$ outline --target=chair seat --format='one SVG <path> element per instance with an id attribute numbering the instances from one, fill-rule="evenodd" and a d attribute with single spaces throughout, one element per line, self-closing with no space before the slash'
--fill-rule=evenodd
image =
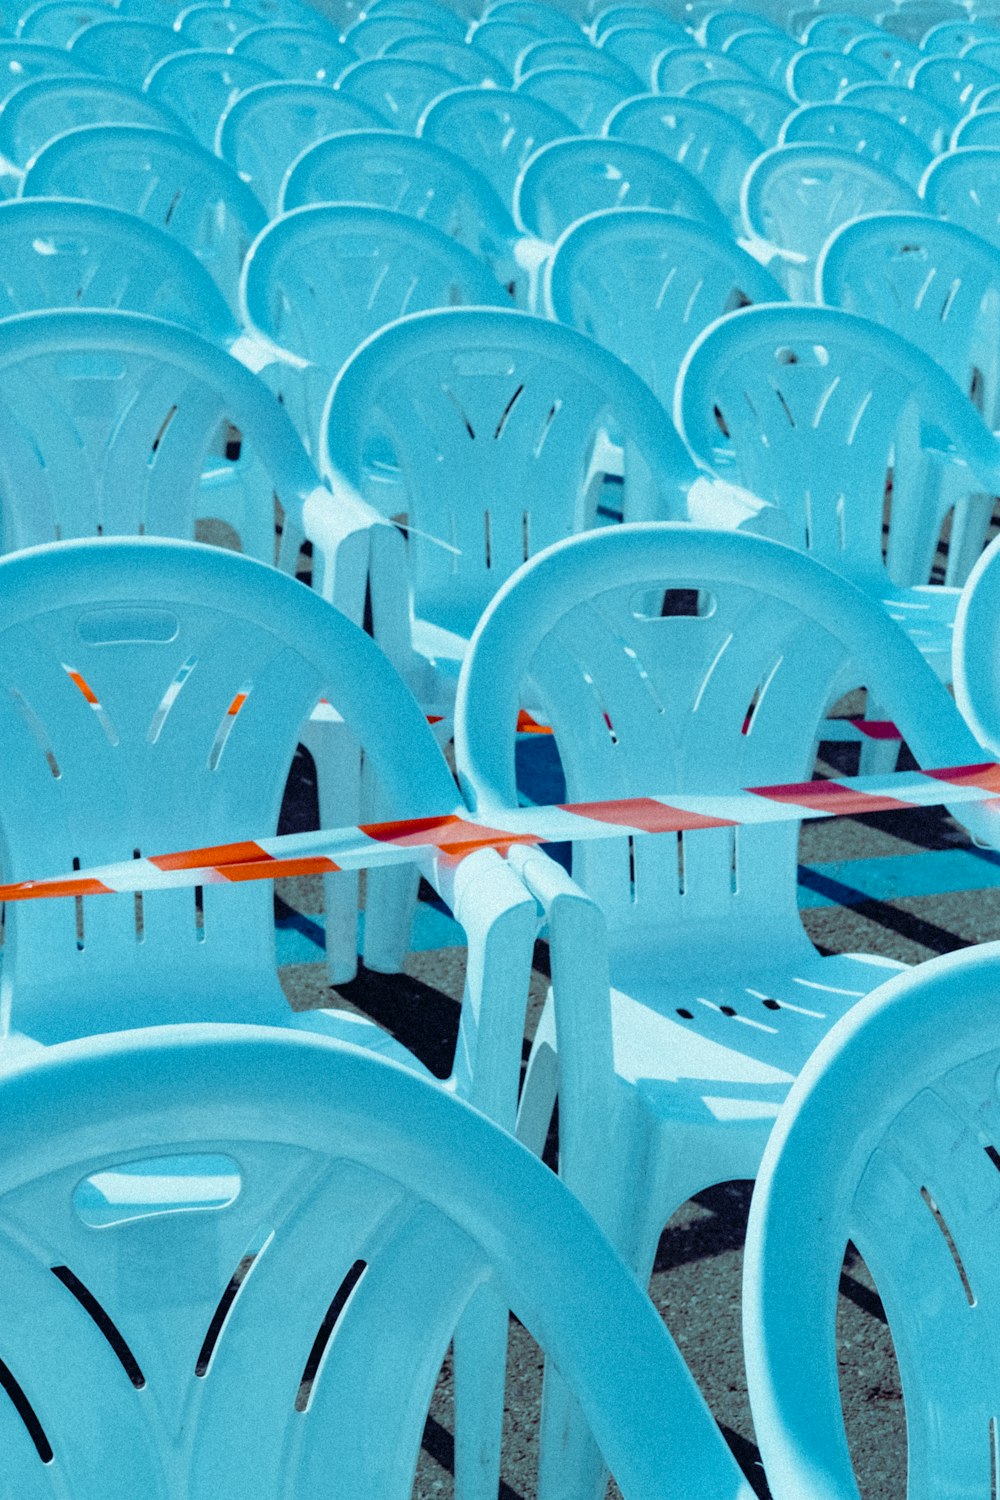
<path id="1" fill-rule="evenodd" d="M 285 1023 L 288 1027 L 350 1044 L 405 1066 L 409 1070 L 431 1079 L 430 1071 L 406 1048 L 381 1027 L 364 1016 L 344 1010 L 324 1008 L 290 1013 Z"/>

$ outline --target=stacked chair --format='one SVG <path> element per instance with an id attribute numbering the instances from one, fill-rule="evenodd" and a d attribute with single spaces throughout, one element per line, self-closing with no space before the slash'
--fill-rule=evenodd
<path id="1" fill-rule="evenodd" d="M 983 793 L 1000 788 L 1000 658 L 987 648 L 1000 610 L 1000 541 L 988 545 L 1000 482 L 1000 11 L 991 0 L 609 4 L 547 0 L 38 1 L 0 19 L 0 877 L 56 883 L 50 896 L 7 905 L 0 976 L 0 1251 L 12 1316 L 0 1341 L 0 1491 L 21 1497 L 317 1495 L 409 1500 L 425 1418 L 449 1345 L 455 1356 L 455 1500 L 497 1500 L 510 1310 L 547 1355 L 536 1500 L 602 1500 L 611 1471 L 625 1500 L 748 1500 L 752 1492 L 646 1291 L 663 1225 L 690 1196 L 733 1178 L 756 1179 L 744 1268 L 748 1385 L 766 1476 L 775 1500 L 856 1495 L 835 1373 L 835 1288 L 849 1241 L 862 1252 L 883 1297 L 903 1377 L 913 1497 L 996 1496 L 1000 1444 L 991 1340 L 998 1179 L 996 945 L 914 969 L 875 953 L 821 953 L 798 917 L 799 832 L 821 742 L 857 741 L 860 772 L 895 772 L 900 736 L 919 768 L 963 767 Z M 415 842 L 447 823 L 472 830 L 458 852 L 356 874 L 304 855 L 290 873 L 322 877 L 328 981 L 403 969 L 419 892 L 451 912 L 467 954 L 454 1054 L 437 1076 L 418 1056 L 416 1018 L 389 1029 L 347 1004 L 293 1011 L 279 983 L 267 851 L 300 748 L 314 760 L 320 826 Z M 537 800 L 542 759 L 545 802 L 603 808 L 614 835 L 554 851 L 501 834 L 513 809 Z M 760 827 L 701 812 L 665 832 L 660 798 L 720 798 L 749 787 L 785 790 L 794 813 Z M 940 796 L 979 844 L 1000 849 L 996 810 Z M 523 1038 L 538 938 L 547 942 L 550 980 L 530 1049 Z M 895 737 L 874 745 L 838 705 L 856 692 Z M 116 892 L 107 870 L 154 858 L 160 881 Z M 219 877 L 186 884 L 190 849 Z"/>

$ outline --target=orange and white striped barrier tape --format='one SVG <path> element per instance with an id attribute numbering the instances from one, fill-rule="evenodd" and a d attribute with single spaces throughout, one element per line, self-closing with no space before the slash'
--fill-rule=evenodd
<path id="1" fill-rule="evenodd" d="M 455 861 L 486 847 L 504 852 L 514 845 L 638 836 L 922 808 L 942 804 L 982 803 L 1000 798 L 1000 764 L 990 762 L 950 768 L 759 787 L 722 795 L 655 796 L 497 811 L 488 824 L 471 818 L 464 806 L 441 816 L 271 837 L 124 861 L 59 877 L 0 885 L 0 901 L 108 894 L 240 882 L 434 860 Z"/>

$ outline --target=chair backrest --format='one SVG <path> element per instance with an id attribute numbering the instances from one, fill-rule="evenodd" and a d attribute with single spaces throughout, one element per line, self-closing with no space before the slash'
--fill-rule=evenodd
<path id="1" fill-rule="evenodd" d="M 900 1374 L 906 1427 L 908 1493 L 988 1496 L 995 1480 L 997 1380 L 989 1352 L 994 1347 L 998 1288 L 994 1230 L 1000 1136 L 996 1083 L 1000 1034 L 997 1000 L 1000 947 L 992 943 L 938 957 L 892 979 L 856 1005 L 821 1043 L 786 1098 L 758 1172 L 747 1233 L 742 1300 L 749 1389 L 755 1427 L 774 1500 L 793 1500 L 809 1484 L 818 1494 L 857 1494 L 836 1374 L 835 1303 L 848 1245 L 851 1241 L 870 1273 L 882 1305 Z"/>
<path id="2" fill-rule="evenodd" d="M 261 62 L 282 79 L 320 81 L 333 85 L 346 66 L 357 60 L 357 55 L 333 33 L 329 35 L 319 34 L 310 26 L 269 24 L 244 33 L 234 44 L 232 50 L 235 56 Z"/>
<path id="3" fill-rule="evenodd" d="M 685 94 L 692 85 L 708 80 L 735 80 L 747 83 L 760 83 L 758 76 L 744 64 L 721 53 L 707 52 L 702 48 L 693 46 L 686 48 L 670 48 L 663 53 L 656 67 L 655 84 L 657 91 L 667 94 Z"/>
<path id="4" fill-rule="evenodd" d="M 155 101 L 167 104 L 176 111 L 193 137 L 209 151 L 213 151 L 219 122 L 226 110 L 243 91 L 256 85 L 276 80 L 277 75 L 264 64 L 244 56 L 198 49 L 174 53 L 153 67 L 145 83 L 145 94 Z"/>
<path id="5" fill-rule="evenodd" d="M 468 44 L 485 55 L 497 59 L 512 77 L 519 57 L 525 48 L 536 42 L 546 40 L 546 34 L 537 27 L 513 21 L 484 19 L 469 29 Z"/>
<path id="6" fill-rule="evenodd" d="M 380 15 L 377 11 L 365 12 L 343 35 L 345 42 L 360 59 L 365 60 L 378 57 L 389 42 L 413 35 L 440 35 L 435 26 L 423 20 L 396 15 Z"/>
<path id="7" fill-rule="evenodd" d="M 829 239 L 817 267 L 817 293 L 824 303 L 852 311 L 892 329 L 927 352 L 966 393 L 974 393 L 991 427 L 1000 423 L 1000 249 L 958 225 L 926 214 L 876 214 L 845 225 Z"/>
<path id="8" fill-rule="evenodd" d="M 845 147 L 868 160 L 885 167 L 916 189 L 931 159 L 932 152 L 918 137 L 890 117 L 841 100 L 835 103 L 804 105 L 792 113 L 785 122 L 779 136 L 779 145 L 801 142 L 828 143 Z"/>
<path id="9" fill-rule="evenodd" d="M 710 10 L 701 21 L 697 34 L 700 44 L 709 51 L 724 51 L 726 42 L 742 30 L 766 27 L 772 30 L 778 30 L 757 11 L 727 6 Z"/>
<path id="10" fill-rule="evenodd" d="M 707 79 L 686 89 L 684 96 L 690 100 L 713 105 L 753 132 L 764 146 L 772 146 L 776 141 L 781 124 L 794 107 L 786 94 L 761 83 L 727 79 Z"/>
<path id="11" fill-rule="evenodd" d="M 524 164 L 542 144 L 572 135 L 574 128 L 571 119 L 522 91 L 501 89 L 461 88 L 441 96 L 429 106 L 419 125 L 419 137 L 446 148 L 466 161 L 486 178 L 508 211 L 512 210 L 515 186 Z"/>
<path id="12" fill-rule="evenodd" d="M 782 87 L 789 62 L 800 50 L 800 44 L 782 32 L 769 28 L 765 29 L 750 29 L 736 33 L 725 43 L 724 54 L 744 65 L 765 82 L 778 87 Z"/>
<path id="13" fill-rule="evenodd" d="M 580 23 L 555 7 L 540 0 L 500 0 L 485 7 L 482 13 L 482 20 L 511 22 L 531 26 L 550 36 L 564 35 L 574 37 L 580 33 Z"/>
<path id="14" fill-rule="evenodd" d="M 468 85 L 506 88 L 512 84 L 512 73 L 496 60 L 462 42 L 443 40 L 439 37 L 428 35 L 401 39 L 387 46 L 381 57 L 404 60 L 424 61 L 445 69 Z"/>
<path id="15" fill-rule="evenodd" d="M 874 21 L 867 20 L 857 14 L 832 12 L 824 14 L 818 12 L 805 28 L 801 39 L 810 46 L 827 49 L 855 50 L 851 44 L 863 38 L 878 38 L 885 35 Z"/>
<path id="16" fill-rule="evenodd" d="M 902 38 L 890 36 L 884 33 L 863 36 L 849 48 L 850 55 L 866 63 L 886 82 L 905 86 L 912 68 L 925 57 L 916 46 Z"/>
<path id="17" fill-rule="evenodd" d="M 17 29 L 17 35 L 26 40 L 64 48 L 80 28 L 96 20 L 110 18 L 115 10 L 112 0 L 92 0 L 89 4 L 84 0 L 42 0 L 23 11 Z"/>
<path id="18" fill-rule="evenodd" d="M 963 60 L 982 62 L 996 70 L 1000 71 L 1000 36 L 994 31 L 990 37 L 976 42 L 969 46 L 962 55 Z"/>
<path id="19" fill-rule="evenodd" d="M 68 44 L 69 54 L 84 67 L 139 89 L 157 61 L 183 49 L 184 44 L 179 35 L 167 26 L 131 17 L 116 16 L 107 20 L 98 20 L 77 33 Z"/>
<path id="20" fill-rule="evenodd" d="M 22 167 L 51 140 L 68 130 L 84 125 L 120 123 L 138 124 L 182 134 L 186 128 L 167 102 L 153 101 L 132 88 L 108 78 L 71 72 L 61 75 L 43 75 L 21 85 L 0 106 L 0 153 Z"/>
<path id="21" fill-rule="evenodd" d="M 934 100 L 899 84 L 882 82 L 853 85 L 845 90 L 841 97 L 842 102 L 887 114 L 919 138 L 935 153 L 944 150 L 954 125 L 954 116 Z"/>
<path id="22" fill-rule="evenodd" d="M 927 211 L 966 227 L 995 245 L 1000 245 L 1000 148 L 984 146 L 961 146 L 935 159 L 928 169 L 921 185 L 921 194 Z"/>
<path id="23" fill-rule="evenodd" d="M 609 32 L 615 29 L 627 27 L 643 29 L 664 27 L 669 28 L 668 39 L 675 36 L 686 45 L 690 44 L 692 32 L 678 21 L 674 20 L 662 9 L 649 5 L 630 3 L 618 3 L 604 8 L 593 19 L 590 29 L 594 40 L 600 45 Z M 684 37 L 678 36 L 678 25 Z"/>
<path id="24" fill-rule="evenodd" d="M 558 539 L 597 523 L 601 493 L 590 481 L 590 464 L 600 432 L 611 431 L 624 451 L 622 485 L 615 498 L 627 515 L 682 515 L 694 469 L 664 410 L 638 376 L 578 331 L 515 311 L 451 309 L 412 315 L 375 334 L 345 366 L 331 392 L 324 422 L 322 466 L 342 473 L 378 505 L 378 469 L 369 473 L 372 454 L 384 461 L 387 440 L 398 464 L 410 523 L 409 551 L 414 607 L 419 616 L 467 637 L 496 588 L 530 555 Z"/>
<path id="25" fill-rule="evenodd" d="M 623 87 L 598 70 L 590 71 L 577 66 L 543 66 L 530 73 L 518 84 L 518 91 L 555 109 L 568 116 L 575 130 L 587 133 L 597 133 L 610 112 L 633 92 L 633 88 Z M 637 79 L 633 87 L 638 90 L 640 86 Z"/>
<path id="26" fill-rule="evenodd" d="M 963 146 L 984 146 L 995 147 L 1000 146 L 1000 106 L 976 111 L 966 116 L 955 128 L 950 141 L 951 149 Z"/>
<path id="27" fill-rule="evenodd" d="M 494 598 L 475 633 L 460 678 L 456 708 L 456 762 L 466 799 L 480 817 L 517 798 L 516 718 L 525 687 L 552 728 L 570 801 L 656 795 L 721 794 L 736 788 L 803 781 L 813 773 L 817 733 L 839 684 L 864 681 L 891 710 L 923 765 L 956 764 L 940 756 L 982 756 L 943 685 L 880 604 L 810 558 L 761 537 L 676 524 L 612 527 L 554 546 L 522 568 Z M 613 948 L 624 957 L 641 943 L 656 944 L 657 965 L 695 954 L 710 986 L 714 951 L 747 953 L 748 975 L 776 950 L 803 952 L 804 936 L 796 906 L 798 831 L 796 824 L 733 828 L 696 819 L 679 835 L 582 843 L 573 851 L 573 872 L 603 907 Z M 767 1024 L 767 1010 L 757 1001 L 759 1024 Z"/>
<path id="28" fill-rule="evenodd" d="M 522 228 L 542 239 L 553 243 L 576 219 L 602 208 L 657 207 L 694 219 L 722 233 L 728 233 L 724 215 L 705 187 L 686 169 L 655 149 L 616 138 L 577 137 L 543 146 L 526 164 L 515 192 L 515 215 Z"/>
<path id="29" fill-rule="evenodd" d="M 855 55 L 835 50 L 808 47 L 789 60 L 785 75 L 785 86 L 791 98 L 799 103 L 832 101 L 838 98 L 843 90 L 853 84 L 878 81 L 879 73 Z"/>
<path id="30" fill-rule="evenodd" d="M 883 536 L 888 475 L 893 472 L 887 547 L 903 566 L 933 550 L 943 517 L 928 517 L 923 502 L 928 469 L 952 461 L 990 467 L 997 444 L 967 396 L 927 354 L 887 328 L 841 309 L 786 305 L 744 308 L 719 321 L 694 343 L 678 383 L 674 419 L 696 457 L 707 466 L 731 475 L 756 495 L 777 505 L 787 519 L 787 540 L 876 593 L 887 589 Z"/>
<path id="31" fill-rule="evenodd" d="M 690 46 L 690 36 L 682 26 L 661 17 L 655 24 L 649 22 L 644 26 L 623 24 L 604 30 L 598 42 L 599 49 L 605 56 L 614 58 L 624 63 L 646 88 L 654 88 L 654 64 L 667 46 Z"/>
<path id="32" fill-rule="evenodd" d="M 338 86 L 346 96 L 366 104 L 375 110 L 400 131 L 414 132 L 421 117 L 430 103 L 440 95 L 463 84 L 466 80 L 447 69 L 427 61 L 381 57 L 352 64 L 342 73 Z"/>
<path id="33" fill-rule="evenodd" d="M 282 192 L 283 211 L 315 203 L 357 203 L 394 209 L 429 223 L 484 259 L 506 285 L 509 278 L 510 247 L 516 233 L 512 219 L 486 179 L 461 158 L 429 141 L 389 131 L 358 131 L 325 139 L 303 153 L 289 170 Z"/>
<path id="34" fill-rule="evenodd" d="M 516 67 L 516 82 L 520 82 L 531 73 L 545 67 L 576 68 L 605 77 L 626 91 L 636 87 L 638 77 L 629 66 L 590 43 L 582 34 L 578 40 L 562 39 L 548 39 L 532 44 L 521 53 Z"/>
<path id="35" fill-rule="evenodd" d="M 751 164 L 760 153 L 760 142 L 751 130 L 717 107 L 689 96 L 669 97 L 658 95 L 648 95 L 626 101 L 610 115 L 605 125 L 606 135 L 663 151 L 697 177 L 726 215 L 732 227 L 742 229 L 740 201 L 742 183 Z"/>
<path id="36" fill-rule="evenodd" d="M 78 70 L 82 75 L 91 70 L 88 65 L 79 57 L 61 47 L 53 46 L 40 42 L 0 39 L 0 102 L 6 100 L 15 90 L 34 78 L 46 75 L 61 75 Z"/>
<path id="37" fill-rule="evenodd" d="M 330 135 L 352 130 L 386 128 L 387 122 L 368 106 L 341 94 L 319 80 L 301 81 L 280 80 L 257 84 L 237 96 L 222 115 L 216 132 L 215 149 L 234 169 L 272 216 L 277 212 L 284 177 L 297 157 L 311 146 Z"/>
<path id="38" fill-rule="evenodd" d="M 350 205 L 323 204 L 296 209 L 272 221 L 256 240 L 246 258 L 241 285 L 243 323 L 307 362 L 303 368 L 278 366 L 267 377 L 279 386 L 285 406 L 310 450 L 315 454 L 328 391 L 343 364 L 370 335 L 404 314 L 451 306 L 510 306 L 510 295 L 472 253 L 441 231 L 406 214 L 387 209 Z"/>
<path id="39" fill-rule="evenodd" d="M 558 241 L 545 271 L 545 304 L 549 315 L 586 333 L 636 371 L 671 412 L 678 371 L 696 334 L 722 315 L 748 303 L 781 301 L 783 291 L 766 270 L 728 239 L 694 222 L 654 208 L 628 208 L 589 215 L 569 227 Z"/>
<path id="40" fill-rule="evenodd" d="M 422 1433 L 444 1351 L 465 1305 L 484 1284 L 510 1305 L 575 1394 L 626 1500 L 651 1500 L 701 1489 L 715 1500 L 748 1500 L 751 1494 L 674 1342 L 642 1288 L 565 1184 L 507 1134 L 432 1081 L 337 1042 L 245 1026 L 152 1028 L 124 1039 L 70 1043 L 12 1077 L 10 1098 L 18 1110 L 0 1183 L 3 1215 L 17 1226 L 2 1250 L 6 1307 L 30 1306 L 5 1339 L 4 1471 L 17 1495 L 40 1495 L 64 1478 L 80 1500 L 111 1493 L 233 1500 L 255 1493 L 307 1497 L 337 1473 L 353 1500 L 405 1500 L 411 1494 Z M 204 1202 L 185 1213 L 170 1210 L 169 1191 L 191 1192 L 192 1179 Z M 152 1199 L 159 1175 L 163 1198 L 144 1219 L 128 1207 Z M 197 1180 L 207 1157 L 219 1174 L 207 1193 Z M 126 1196 L 126 1210 L 108 1205 L 117 1188 Z"/>
<path id="41" fill-rule="evenodd" d="M 186 48 L 205 48 L 215 50 L 227 50 L 247 31 L 259 26 L 259 18 L 251 12 L 242 10 L 236 6 L 203 3 L 190 5 L 180 12 L 175 23 L 175 28 L 181 35 L 181 45 Z"/>
<path id="42" fill-rule="evenodd" d="M 955 122 L 972 108 L 975 100 L 985 89 L 1000 85 L 1000 72 L 984 63 L 964 58 L 933 56 L 915 66 L 910 76 L 910 86 L 913 91 L 938 103 L 952 115 Z"/>
<path id="43" fill-rule="evenodd" d="M 207 268 L 234 310 L 238 304 L 238 278 L 246 249 L 267 220 L 265 210 L 231 167 L 190 139 L 141 125 L 84 126 L 66 133 L 49 143 L 34 159 L 21 187 L 23 196 L 53 195 L 84 198 L 131 212 L 164 229 L 188 247 Z"/>
<path id="44" fill-rule="evenodd" d="M 993 28 L 978 21 L 962 20 L 948 20 L 934 25 L 925 33 L 920 43 L 920 50 L 926 55 L 945 55 L 953 58 L 964 54 L 981 40 L 995 38 L 995 32 Z"/>
<path id="45" fill-rule="evenodd" d="M 921 205 L 915 189 L 887 169 L 843 147 L 804 143 L 778 146 L 761 154 L 744 179 L 742 202 L 744 221 L 751 234 L 777 248 L 774 270 L 792 296 L 805 301 L 812 298 L 817 257 L 828 236 L 842 224 L 865 213 L 896 209 L 917 211 Z"/>
<path id="46" fill-rule="evenodd" d="M 315 593 L 284 573 L 222 549 L 157 539 L 104 537 L 91 542 L 59 543 L 0 558 L 6 608 L 0 634 L 0 721 L 9 764 L 18 766 L 17 787 L 0 812 L 0 848 L 6 877 L 29 877 L 169 851 L 257 837 L 276 828 L 285 782 L 303 724 L 321 696 L 336 706 L 374 760 L 390 816 L 431 814 L 454 801 L 454 788 L 415 703 L 371 639 Z M 26 903 L 8 910 L 2 991 L 5 1023 L 44 1041 L 174 1020 L 278 1020 L 285 1010 L 274 980 L 272 893 L 261 888 L 206 888 L 201 914 L 193 890 L 148 892 L 138 914 L 132 895 Z"/>
<path id="47" fill-rule="evenodd" d="M 97 308 L 138 312 L 179 324 L 223 347 L 238 336 L 238 324 L 212 277 L 194 255 L 168 233 L 130 213 L 80 200 L 49 197 L 14 199 L 0 205 L 0 317 L 55 308 Z"/>

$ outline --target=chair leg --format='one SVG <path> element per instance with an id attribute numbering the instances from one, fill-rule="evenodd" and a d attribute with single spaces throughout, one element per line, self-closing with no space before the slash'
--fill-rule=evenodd
<path id="1" fill-rule="evenodd" d="M 550 996 L 547 1000 L 540 1018 L 527 1065 L 517 1117 L 516 1137 L 538 1157 L 543 1154 L 558 1090 L 558 1061 L 556 1049 L 554 1009 Z"/>
<path id="2" fill-rule="evenodd" d="M 328 705 L 321 705 L 302 730 L 302 742 L 315 763 L 320 826 L 326 828 L 355 826 L 359 819 L 361 760 L 358 744 L 339 715 Z M 335 985 L 349 982 L 357 976 L 359 876 L 351 871 L 323 876 L 327 971 L 330 983 Z"/>
<path id="3" fill-rule="evenodd" d="M 454 1337 L 455 1443 L 455 1500 L 495 1500 L 499 1490 L 509 1314 L 506 1304 L 489 1287 L 477 1292 L 465 1310 Z"/>
<path id="4" fill-rule="evenodd" d="M 419 885 L 419 870 L 414 864 L 369 870 L 366 881 L 363 954 L 366 967 L 380 973 L 399 973 L 402 969 L 409 949 Z"/>

